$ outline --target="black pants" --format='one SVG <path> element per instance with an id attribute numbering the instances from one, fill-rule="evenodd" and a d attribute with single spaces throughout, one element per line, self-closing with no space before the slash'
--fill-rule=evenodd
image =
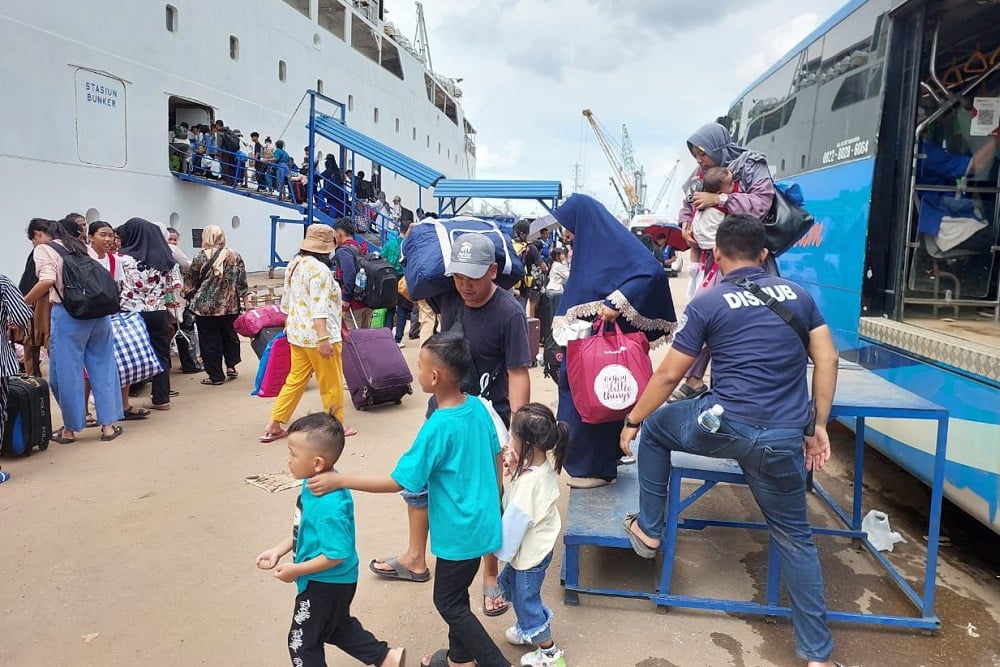
<path id="1" fill-rule="evenodd" d="M 476 662 L 479 667 L 510 667 L 511 663 L 504 656 L 471 610 L 468 590 L 475 579 L 480 566 L 480 558 L 458 561 L 451 561 L 438 557 L 436 563 L 433 597 L 434 605 L 449 628 L 448 637 L 449 641 L 448 656 L 455 663 Z"/>
<path id="2" fill-rule="evenodd" d="M 168 312 L 165 310 L 142 312 L 140 314 L 146 325 L 152 347 L 164 371 L 152 377 L 152 403 L 159 405 L 170 403 L 170 376 L 169 371 L 171 367 Z"/>
<path id="3" fill-rule="evenodd" d="M 183 372 L 198 372 L 198 362 L 192 345 L 189 341 L 189 336 L 193 335 L 195 324 L 193 317 L 189 323 L 186 317 L 178 327 L 180 333 L 174 331 L 174 339 L 177 345 L 178 358 Z"/>
<path id="4" fill-rule="evenodd" d="M 224 360 L 226 368 L 234 368 L 241 360 L 239 339 L 233 327 L 237 314 L 217 316 L 196 316 L 203 367 L 211 380 L 216 382 L 220 382 L 226 379 L 222 365 Z"/>
<path id="5" fill-rule="evenodd" d="M 385 659 L 389 651 L 387 643 L 376 639 L 350 612 L 350 606 L 356 591 L 356 583 L 338 584 L 309 581 L 305 590 L 296 597 L 292 622 L 288 637 L 289 652 L 293 665 L 304 667 L 325 666 L 324 643 L 333 644 L 357 660 L 367 665 L 380 665 Z"/>

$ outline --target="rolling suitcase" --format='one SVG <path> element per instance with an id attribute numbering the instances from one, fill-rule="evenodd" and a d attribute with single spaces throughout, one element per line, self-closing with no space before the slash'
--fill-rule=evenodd
<path id="1" fill-rule="evenodd" d="M 23 456 L 29 455 L 34 447 L 43 450 L 47 449 L 52 432 L 49 385 L 43 378 L 26 375 L 9 377 L 7 388 L 7 412 L 1 449 L 4 454 Z"/>
<path id="2" fill-rule="evenodd" d="M 253 350 L 258 358 L 261 359 L 268 344 L 272 339 L 285 329 L 282 327 L 265 327 L 252 339 L 251 344 Z"/>
<path id="3" fill-rule="evenodd" d="M 528 331 L 529 349 L 531 356 L 533 366 L 537 365 L 538 356 L 540 352 L 541 344 L 540 320 L 536 318 L 527 318 Z"/>
<path id="4" fill-rule="evenodd" d="M 392 332 L 386 328 L 372 329 L 359 329 L 351 331 L 343 343 L 342 354 L 344 375 L 350 392 L 353 405 L 359 410 L 385 403 L 400 404 L 404 395 L 412 393 L 412 376 L 404 357 L 394 339 Z"/>

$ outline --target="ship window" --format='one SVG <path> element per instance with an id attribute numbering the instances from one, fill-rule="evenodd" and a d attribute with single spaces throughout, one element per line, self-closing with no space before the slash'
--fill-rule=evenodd
<path id="1" fill-rule="evenodd" d="M 434 84 L 432 79 L 429 74 L 425 73 L 424 76 L 425 80 L 425 84 L 428 100 L 433 104 L 435 100 L 434 88 Z"/>
<path id="2" fill-rule="evenodd" d="M 309 17 L 309 10 L 310 0 L 284 0 L 286 4 L 287 4 L 294 8 L 298 11 L 304 16 Z"/>
<path id="3" fill-rule="evenodd" d="M 166 29 L 170 32 L 177 32 L 178 26 L 178 9 L 172 5 L 167 4 L 165 8 L 166 14 Z"/>
<path id="4" fill-rule="evenodd" d="M 230 34 L 229 41 L 229 50 L 230 58 L 235 61 L 239 61 L 239 39 L 235 36 Z"/>
<path id="5" fill-rule="evenodd" d="M 458 124 L 456 103 L 449 97 L 447 97 L 444 110 L 446 115 L 454 124 Z"/>
<path id="6" fill-rule="evenodd" d="M 240 228 L 241 222 L 239 215 L 233 215 L 231 221 L 231 227 L 235 230 Z"/>
<path id="7" fill-rule="evenodd" d="M 179 229 L 180 225 L 180 215 L 176 212 L 172 212 L 169 217 L 169 227 L 175 229 Z"/>
<path id="8" fill-rule="evenodd" d="M 395 131 L 398 133 L 400 130 L 400 123 L 399 118 L 396 118 L 395 121 Z"/>
<path id="9" fill-rule="evenodd" d="M 278 65 L 278 75 L 279 81 L 284 82 L 286 81 L 287 73 L 287 66 L 285 60 L 279 60 Z"/>
<path id="10" fill-rule="evenodd" d="M 353 111 L 354 105 L 354 100 L 353 95 L 349 95 L 348 98 L 348 111 Z"/>
<path id="11" fill-rule="evenodd" d="M 318 79 L 316 83 L 316 92 L 322 94 L 323 92 L 323 81 L 322 79 Z"/>
<path id="12" fill-rule="evenodd" d="M 318 17 L 319 25 L 330 32 L 341 40 L 345 39 L 346 8 L 337 0 L 319 0 Z"/>
<path id="13" fill-rule="evenodd" d="M 438 142 L 437 149 L 438 154 L 441 154 L 441 150 L 442 146 L 440 142 Z"/>
<path id="14" fill-rule="evenodd" d="M 388 40 L 383 40 L 381 47 L 381 66 L 402 80 L 404 76 L 398 50 L 396 46 L 388 42 Z"/>
<path id="15" fill-rule="evenodd" d="M 451 157 L 451 152 L 449 147 L 447 150 L 447 159 L 450 159 Z"/>
<path id="16" fill-rule="evenodd" d="M 362 20 L 353 15 L 352 20 L 351 40 L 353 48 L 374 62 L 378 62 L 379 56 L 379 43 L 377 38 L 369 26 Z"/>
<path id="17" fill-rule="evenodd" d="M 378 107 L 374 107 L 373 118 L 375 124 L 379 123 L 379 111 Z"/>
<path id="18" fill-rule="evenodd" d="M 85 214 L 85 219 L 88 224 L 95 222 L 101 219 L 100 212 L 95 208 L 89 208 Z"/>
<path id="19" fill-rule="evenodd" d="M 427 135 L 426 140 L 426 147 L 430 149 L 431 141 L 430 135 Z"/>
<path id="20" fill-rule="evenodd" d="M 412 140 L 415 141 L 417 137 L 417 131 L 415 127 L 413 127 L 412 130 Z"/>
<path id="21" fill-rule="evenodd" d="M 321 38 L 319 34 L 320 33 L 314 33 L 313 38 L 313 44 L 316 49 L 320 48 L 321 44 Z"/>

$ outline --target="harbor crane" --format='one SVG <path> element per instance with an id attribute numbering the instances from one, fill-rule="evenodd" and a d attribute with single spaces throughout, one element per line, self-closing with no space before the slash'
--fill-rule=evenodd
<path id="1" fill-rule="evenodd" d="M 622 124 L 622 141 L 620 146 L 615 144 L 608 133 L 598 121 L 590 109 L 584 109 L 582 113 L 591 126 L 606 157 L 612 168 L 611 184 L 615 189 L 624 207 L 630 216 L 644 212 L 646 192 L 645 173 L 641 165 L 636 164 L 634 152 L 626 125 Z"/>
<path id="2" fill-rule="evenodd" d="M 676 177 L 677 171 L 679 167 L 680 160 L 678 159 L 672 167 L 660 188 L 656 197 L 649 211 L 651 213 L 656 213 L 664 199 L 669 189 L 673 183 Z"/>

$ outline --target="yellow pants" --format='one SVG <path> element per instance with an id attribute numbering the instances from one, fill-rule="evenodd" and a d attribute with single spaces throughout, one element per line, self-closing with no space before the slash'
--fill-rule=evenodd
<path id="1" fill-rule="evenodd" d="M 286 380 L 272 408 L 271 417 L 274 421 L 284 424 L 289 423 L 311 377 L 315 373 L 319 387 L 324 410 L 335 417 L 343 424 L 344 414 L 343 374 L 342 365 L 342 343 L 333 343 L 333 352 L 329 358 L 323 358 L 315 348 L 305 347 L 290 344 L 291 358 L 291 368 Z"/>

